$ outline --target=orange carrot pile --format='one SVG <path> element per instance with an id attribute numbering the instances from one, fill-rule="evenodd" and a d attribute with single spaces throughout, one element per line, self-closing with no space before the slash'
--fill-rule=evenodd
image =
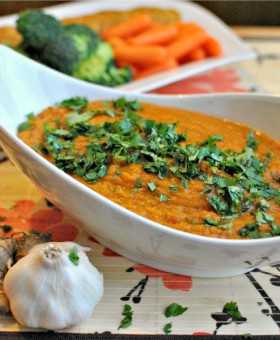
<path id="1" fill-rule="evenodd" d="M 134 73 L 134 79 L 139 79 L 156 73 L 175 68 L 185 63 L 202 60 L 209 57 L 217 57 L 222 55 L 222 48 L 220 42 L 209 34 L 203 27 L 193 22 L 186 23 L 162 24 L 155 24 L 147 14 L 142 14 L 133 17 L 125 21 L 106 30 L 102 34 L 102 38 L 110 43 L 113 48 L 117 65 L 121 67 L 126 65 L 131 66 Z"/>

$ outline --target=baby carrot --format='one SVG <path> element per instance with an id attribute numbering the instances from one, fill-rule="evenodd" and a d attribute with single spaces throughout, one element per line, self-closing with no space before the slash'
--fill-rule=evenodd
<path id="1" fill-rule="evenodd" d="M 178 26 L 174 24 L 169 24 L 171 25 L 162 25 L 154 27 L 152 27 L 137 35 L 129 39 L 129 42 L 136 45 L 160 45 L 165 44 L 170 42 L 176 38 L 178 34 Z"/>
<path id="2" fill-rule="evenodd" d="M 204 30 L 201 26 L 194 22 L 181 22 L 177 23 L 177 24 L 179 35 L 180 37 L 185 36 L 194 32 Z"/>
<path id="3" fill-rule="evenodd" d="M 139 71 L 136 75 L 134 79 L 139 79 L 148 76 L 150 76 L 157 73 L 175 68 L 178 66 L 178 62 L 174 59 L 170 58 L 165 59 L 163 62 L 145 69 L 146 70 Z"/>
<path id="4" fill-rule="evenodd" d="M 204 49 L 202 48 L 198 48 L 194 50 L 187 55 L 188 62 L 189 61 L 197 61 L 202 60 L 206 58 L 206 53 Z"/>
<path id="5" fill-rule="evenodd" d="M 102 33 L 102 38 L 106 40 L 113 37 L 126 38 L 127 38 L 136 34 L 137 34 L 146 29 L 152 25 L 152 22 L 151 17 L 145 14 L 140 14 L 135 16 L 131 18 L 116 25 L 106 30 Z"/>
<path id="6" fill-rule="evenodd" d="M 107 42 L 114 48 L 121 47 L 127 44 L 126 43 L 123 39 L 122 39 L 118 37 L 113 37 L 107 40 Z"/>
<path id="7" fill-rule="evenodd" d="M 145 67 L 151 66 L 160 63 L 167 58 L 167 52 L 166 48 L 159 46 L 131 46 L 128 45 L 120 47 L 114 49 L 116 61 L 125 61 L 129 63 L 135 64 L 136 66 Z"/>
<path id="8" fill-rule="evenodd" d="M 212 57 L 216 57 L 221 55 L 222 53 L 222 49 L 221 45 L 219 41 L 212 37 L 209 37 L 207 41 L 204 43 L 203 47 L 207 55 Z"/>
<path id="9" fill-rule="evenodd" d="M 208 38 L 207 32 L 205 30 L 201 29 L 195 29 L 190 31 L 188 34 L 180 35 L 179 38 L 167 46 L 168 54 L 169 56 L 178 60 L 188 54 L 194 50 L 198 48 L 206 42 Z"/>

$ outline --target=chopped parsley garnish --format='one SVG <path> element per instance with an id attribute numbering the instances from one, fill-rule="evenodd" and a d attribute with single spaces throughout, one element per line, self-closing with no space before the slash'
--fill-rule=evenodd
<path id="1" fill-rule="evenodd" d="M 75 265 L 79 265 L 79 259 L 80 259 L 78 255 L 78 251 L 77 247 L 74 246 L 70 251 L 69 254 L 69 258 L 71 262 Z"/>
<path id="2" fill-rule="evenodd" d="M 170 185 L 169 188 L 170 191 L 176 193 L 179 191 L 177 185 Z"/>
<path id="3" fill-rule="evenodd" d="M 155 176 L 155 180 L 143 184 L 141 178 L 137 179 L 132 192 L 137 193 L 140 188 L 147 188 L 158 196 L 160 202 L 168 202 L 171 198 L 167 195 L 159 192 L 156 182 L 165 178 L 177 178 L 184 189 L 188 190 L 189 181 L 198 180 L 203 182 L 204 188 L 201 193 L 215 212 L 219 215 L 219 221 L 206 218 L 203 224 L 213 227 L 227 229 L 232 228 L 233 220 L 249 211 L 256 220 L 241 227 L 239 233 L 241 237 L 248 238 L 270 237 L 280 235 L 280 228 L 269 213 L 269 201 L 274 199 L 280 205 L 280 191 L 265 181 L 264 174 L 273 155 L 268 153 L 259 157 L 255 154 L 259 144 L 251 130 L 248 136 L 244 148 L 240 152 L 219 148 L 218 144 L 224 137 L 219 135 L 210 136 L 206 139 L 195 143 L 187 143 L 187 133 L 177 133 L 178 122 L 170 123 L 159 122 L 149 119 L 144 119 L 141 115 L 142 105 L 137 101 L 129 101 L 124 98 L 103 102 L 104 109 L 90 110 L 88 98 L 76 97 L 60 102 L 57 106 L 69 109 L 65 124 L 58 124 L 56 128 L 45 124 L 43 128 L 45 133 L 44 142 L 34 148 L 45 155 L 52 158 L 56 166 L 65 172 L 79 176 L 89 183 L 93 183 L 107 175 L 109 166 L 114 163 L 128 164 L 135 163 L 140 165 L 144 171 Z M 100 124 L 95 124 L 90 120 L 97 115 L 107 115 L 117 118 Z M 86 141 L 83 147 L 76 150 L 75 145 L 75 140 L 80 137 Z M 180 190 L 180 185 L 173 184 L 168 187 L 170 192 L 175 193 Z M 270 231 L 265 233 L 259 230 L 263 224 L 270 226 Z M 272 174 L 273 181 L 279 182 L 279 175 Z"/>
<path id="4" fill-rule="evenodd" d="M 180 315 L 184 313 L 188 308 L 186 307 L 182 307 L 180 304 L 176 303 L 172 303 L 166 308 L 165 312 L 165 316 L 168 317 L 175 317 Z"/>
<path id="5" fill-rule="evenodd" d="M 223 308 L 223 312 L 227 314 L 232 317 L 233 320 L 239 320 L 243 319 L 243 317 L 240 311 L 239 311 L 237 303 L 233 301 L 226 303 Z"/>
<path id="6" fill-rule="evenodd" d="M 134 193 L 137 193 L 140 188 L 142 188 L 142 180 L 141 179 L 137 179 L 136 182 L 135 188 L 131 191 Z"/>
<path id="7" fill-rule="evenodd" d="M 73 110 L 81 110 L 86 107 L 88 106 L 89 102 L 87 98 L 79 96 L 64 100 L 56 105 L 62 107 L 67 108 Z"/>
<path id="8" fill-rule="evenodd" d="M 254 132 L 251 130 L 247 138 L 247 146 L 254 150 L 257 148 L 260 142 L 255 140 L 254 136 Z"/>
<path id="9" fill-rule="evenodd" d="M 170 201 L 170 199 L 167 195 L 163 194 L 160 194 L 160 202 L 166 202 Z"/>
<path id="10" fill-rule="evenodd" d="M 172 331 L 172 322 L 169 323 L 168 323 L 164 326 L 163 330 L 165 334 L 170 334 Z"/>
<path id="11" fill-rule="evenodd" d="M 218 222 L 210 218 L 206 218 L 204 221 L 204 224 L 207 226 L 217 226 L 218 224 Z"/>
<path id="12" fill-rule="evenodd" d="M 9 225 L 2 225 L 0 228 L 2 229 L 4 233 L 7 233 L 11 231 L 12 229 L 13 228 Z"/>
<path id="13" fill-rule="evenodd" d="M 155 191 L 157 188 L 156 184 L 153 182 L 147 182 L 147 185 L 150 191 Z"/>
<path id="14" fill-rule="evenodd" d="M 133 311 L 130 305 L 126 304 L 125 303 L 122 314 L 124 317 L 121 322 L 118 328 L 119 329 L 124 328 L 128 328 L 132 323 Z"/>
<path id="15" fill-rule="evenodd" d="M 27 121 L 26 121 L 22 123 L 18 126 L 18 131 L 23 131 L 30 130 L 31 126 L 31 120 L 35 117 L 34 113 L 29 113 L 25 116 L 27 117 Z"/>

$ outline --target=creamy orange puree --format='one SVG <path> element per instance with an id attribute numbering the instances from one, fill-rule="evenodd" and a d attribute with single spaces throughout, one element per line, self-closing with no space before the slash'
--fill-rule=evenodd
<path id="1" fill-rule="evenodd" d="M 157 175 L 148 173 L 143 170 L 141 164 L 123 164 L 119 163 L 110 164 L 107 175 L 94 183 L 88 183 L 83 178 L 73 175 L 76 179 L 102 195 L 122 206 L 142 216 L 172 228 L 196 234 L 214 237 L 232 239 L 244 238 L 239 235 L 239 229 L 247 223 L 253 223 L 256 219 L 251 213 L 251 209 L 232 220 L 232 228 L 226 229 L 214 226 L 206 226 L 204 222 L 206 218 L 219 221 L 221 217 L 206 200 L 207 195 L 202 193 L 206 186 L 204 182 L 199 179 L 189 180 L 187 188 L 182 187 L 180 178 L 167 176 L 163 179 L 159 179 Z M 141 103 L 143 110 L 136 112 L 145 119 L 150 119 L 167 123 L 179 122 L 177 131 L 182 132 L 187 131 L 187 143 L 192 143 L 202 141 L 213 135 L 223 135 L 223 140 L 216 145 L 221 149 L 229 149 L 239 152 L 246 147 L 246 139 L 250 131 L 249 127 L 236 123 L 185 110 L 162 107 L 146 103 Z M 43 143 L 43 125 L 45 121 L 50 125 L 55 126 L 54 119 L 60 119 L 62 126 L 69 111 L 65 108 L 53 107 L 45 110 L 31 121 L 31 130 L 19 132 L 19 137 L 28 145 L 33 146 L 38 142 Z M 265 173 L 265 179 L 275 188 L 280 188 L 279 181 L 272 178 L 272 174 L 280 174 L 280 144 L 260 132 L 255 132 L 255 139 L 260 142 L 255 154 L 263 160 L 263 154 L 270 152 L 274 154 Z M 274 217 L 276 225 L 280 225 L 280 209 L 275 199 L 269 201 L 270 207 L 266 212 Z M 103 114 L 90 119 L 91 124 L 99 124 L 105 121 L 111 121 L 115 119 Z M 77 137 L 76 148 L 84 149 L 85 137 Z M 104 109 L 100 102 L 90 103 L 90 109 Z M 160 203 L 159 192 L 168 196 L 170 201 Z M 150 191 L 146 182 L 155 182 L 158 190 Z M 268 224 L 262 224 L 259 231 L 270 231 Z M 142 182 L 142 187 L 135 191 L 135 184 L 140 178 Z M 173 184 L 177 185 L 178 192 L 172 192 L 169 187 Z M 116 171 L 120 172 L 116 176 Z"/>

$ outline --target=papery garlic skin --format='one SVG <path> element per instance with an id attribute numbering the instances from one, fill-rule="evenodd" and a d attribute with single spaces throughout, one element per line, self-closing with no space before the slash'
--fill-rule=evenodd
<path id="1" fill-rule="evenodd" d="M 100 300 L 103 294 L 103 276 L 98 271 L 90 262 L 85 252 L 89 248 L 84 248 L 72 242 L 51 242 L 34 246 L 27 255 L 18 261 L 7 273 L 4 280 L 4 290 L 9 300 L 12 313 L 16 320 L 20 323 L 29 327 L 36 328 L 42 328 L 50 330 L 57 330 L 77 325 L 90 317 L 96 305 Z M 69 258 L 69 254 L 73 247 L 77 247 L 79 259 L 79 264 L 75 265 Z"/>

